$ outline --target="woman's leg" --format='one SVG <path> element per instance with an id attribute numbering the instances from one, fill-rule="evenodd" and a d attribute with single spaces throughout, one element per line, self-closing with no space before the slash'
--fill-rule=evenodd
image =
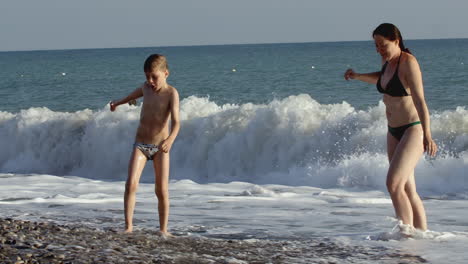
<path id="1" fill-rule="evenodd" d="M 387 187 L 391 197 L 395 209 L 396 215 L 405 224 L 413 225 L 413 210 L 411 202 L 405 189 L 405 187 L 410 179 L 410 177 L 413 173 L 417 163 L 422 155 L 423 151 L 422 131 L 421 126 L 412 126 L 406 130 L 405 134 L 395 147 L 391 144 L 393 143 L 392 139 L 388 139 L 388 147 L 389 157 L 391 155 L 389 170 L 387 176 Z M 390 134 L 389 137 L 393 137 Z"/>
<path id="2" fill-rule="evenodd" d="M 427 229 L 427 226 L 425 210 L 422 202 L 416 190 L 416 187 L 414 174 L 414 170 L 413 170 L 405 186 L 405 191 L 410 201 L 412 207 L 413 213 L 413 226 L 424 231 Z"/>

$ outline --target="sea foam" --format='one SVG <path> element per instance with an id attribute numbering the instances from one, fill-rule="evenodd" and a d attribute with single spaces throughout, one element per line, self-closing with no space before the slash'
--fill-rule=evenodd
<path id="1" fill-rule="evenodd" d="M 385 146 L 387 132 L 384 106 L 382 102 L 366 110 L 357 110 L 347 103 L 322 105 L 305 93 L 273 101 L 267 104 L 218 105 L 207 98 L 191 96 L 182 100 L 180 105 L 181 131 L 173 147 L 171 157 L 171 179 L 189 179 L 199 182 L 219 182 L 242 181 L 264 184 L 304 185 L 330 188 L 334 187 L 384 189 L 386 171 L 388 167 Z M 16 113 L 0 112 L 0 171 L 4 173 L 40 173 L 58 175 L 75 175 L 94 179 L 125 180 L 128 162 L 139 118 L 140 106 L 123 105 L 115 112 L 109 112 L 108 105 L 97 111 L 85 110 L 74 112 L 55 112 L 45 108 L 29 108 Z M 435 113 L 431 116 L 433 136 L 441 148 L 437 158 L 423 158 L 415 171 L 419 187 L 437 194 L 465 192 L 468 186 L 465 179 L 468 166 L 468 112 L 463 106 L 452 110 Z M 145 170 L 142 181 L 152 181 L 154 177 L 151 170 Z"/>

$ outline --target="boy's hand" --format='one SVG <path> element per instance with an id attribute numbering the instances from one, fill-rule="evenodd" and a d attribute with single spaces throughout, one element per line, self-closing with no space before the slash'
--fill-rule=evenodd
<path id="1" fill-rule="evenodd" d="M 111 112 L 116 111 L 114 110 L 118 107 L 117 106 L 112 100 L 110 103 L 110 111 L 113 111 Z"/>
<path id="2" fill-rule="evenodd" d="M 170 150 L 172 146 L 173 142 L 172 140 L 168 139 L 164 140 L 161 144 L 160 147 L 163 152 L 168 153 Z"/>

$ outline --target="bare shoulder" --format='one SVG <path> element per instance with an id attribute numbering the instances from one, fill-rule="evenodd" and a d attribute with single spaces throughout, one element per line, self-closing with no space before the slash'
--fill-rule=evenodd
<path id="1" fill-rule="evenodd" d="M 404 51 L 401 61 L 402 66 L 409 68 L 413 68 L 415 67 L 419 68 L 419 64 L 415 56 L 409 53 L 405 52 Z"/>
<path id="2" fill-rule="evenodd" d="M 168 90 L 171 94 L 175 93 L 178 94 L 178 92 L 176 88 L 171 85 L 168 85 Z"/>
<path id="3" fill-rule="evenodd" d="M 418 62 L 415 56 L 409 53 L 405 52 L 404 52 L 402 57 L 401 59 L 400 66 L 405 74 L 406 73 L 410 75 L 408 76 L 414 76 L 414 74 L 420 75 L 421 74 L 421 70 Z"/>
<path id="4" fill-rule="evenodd" d="M 177 89 L 174 87 L 170 85 L 168 85 L 168 91 L 172 98 L 177 97 L 177 99 L 179 95 Z"/>

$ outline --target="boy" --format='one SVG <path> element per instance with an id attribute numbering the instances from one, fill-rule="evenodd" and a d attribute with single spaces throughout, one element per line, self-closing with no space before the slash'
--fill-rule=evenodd
<path id="1" fill-rule="evenodd" d="M 146 60 L 144 66 L 144 70 L 146 77 L 146 82 L 123 99 L 110 102 L 110 110 L 114 112 L 118 105 L 124 104 L 143 96 L 143 102 L 141 110 L 139 126 L 136 135 L 132 154 L 130 158 L 128 170 L 128 177 L 125 188 L 124 200 L 125 220 L 125 232 L 132 232 L 133 228 L 133 216 L 135 205 L 135 200 L 136 192 L 141 174 L 147 161 L 152 159 L 155 175 L 155 190 L 158 201 L 158 208 L 160 227 L 160 231 L 163 236 L 169 236 L 167 229 L 169 210 L 168 183 L 169 175 L 169 153 L 180 128 L 179 115 L 179 96 L 177 90 L 166 82 L 169 72 L 167 62 L 164 56 L 157 54 L 152 54 Z M 171 130 L 169 133 L 169 116 L 171 119 Z"/>

